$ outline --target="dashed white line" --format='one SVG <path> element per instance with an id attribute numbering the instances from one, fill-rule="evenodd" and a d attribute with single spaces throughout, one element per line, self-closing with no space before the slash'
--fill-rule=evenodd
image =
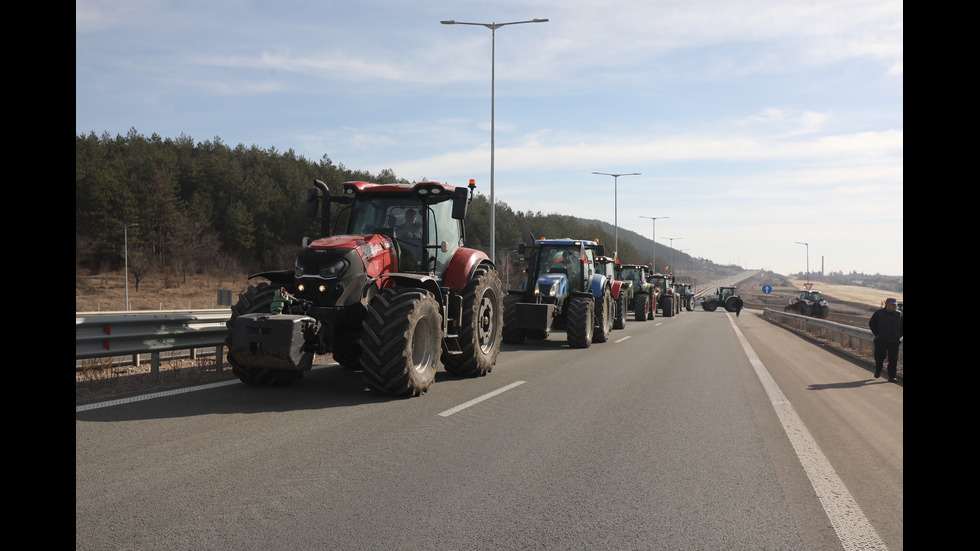
<path id="1" fill-rule="evenodd" d="M 624 337 L 614 341 L 616 343 L 618 343 L 626 340 L 632 337 L 630 336 L 626 336 Z"/>
<path id="2" fill-rule="evenodd" d="M 515 381 L 515 382 L 491 392 L 439 413 L 440 416 L 447 417 L 469 407 L 516 387 L 526 382 L 527 381 Z"/>

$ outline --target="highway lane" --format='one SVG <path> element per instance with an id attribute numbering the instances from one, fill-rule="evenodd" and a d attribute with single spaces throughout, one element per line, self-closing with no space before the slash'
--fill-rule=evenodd
<path id="1" fill-rule="evenodd" d="M 442 372 L 426 396 L 407 400 L 381 397 L 365 389 L 359 374 L 335 366 L 315 371 L 291 388 L 260 389 L 237 385 L 76 413 L 76 548 L 203 549 L 847 549 L 828 517 L 726 313 L 697 311 L 646 322 L 631 322 L 608 342 L 583 350 L 568 349 L 559 331 L 548 340 L 506 347 L 491 375 L 477 379 L 454 379 Z M 769 369 L 833 466 L 890 549 L 901 549 L 901 386 L 872 384 L 861 367 L 837 365 L 820 349 L 744 311 L 735 324 Z M 500 392 L 460 410 L 456 407 L 494 392 Z M 891 468 L 878 468 L 882 457 L 889 457 Z"/>

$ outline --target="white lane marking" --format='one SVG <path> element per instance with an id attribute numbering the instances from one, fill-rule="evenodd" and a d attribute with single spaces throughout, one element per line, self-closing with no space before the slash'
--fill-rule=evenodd
<path id="1" fill-rule="evenodd" d="M 626 340 L 632 337 L 630 336 L 626 336 L 622 338 L 614 341 L 614 343 L 618 343 Z"/>
<path id="2" fill-rule="evenodd" d="M 447 417 L 462 410 L 502 393 L 518 386 L 526 382 L 527 381 L 517 381 L 501 388 L 449 409 L 439 413 L 440 416 Z"/>
<path id="3" fill-rule="evenodd" d="M 845 551 L 870 550 L 888 550 L 885 545 L 843 483 L 795 411 L 735 323 L 733 317 L 728 313 L 729 320 L 755 372 L 767 394 L 782 425 Z"/>
<path id="4" fill-rule="evenodd" d="M 166 391 L 101 402 L 78 406 L 76 406 L 76 413 L 84 411 L 136 402 L 162 397 L 192 392 L 236 384 L 241 384 L 241 380 L 236 379 L 225 381 Z"/>

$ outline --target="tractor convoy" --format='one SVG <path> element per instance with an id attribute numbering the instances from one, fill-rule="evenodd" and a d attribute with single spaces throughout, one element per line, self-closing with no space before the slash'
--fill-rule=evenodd
<path id="1" fill-rule="evenodd" d="M 666 318 L 693 308 L 695 294 L 690 283 L 677 283 L 671 273 L 652 273 L 651 266 L 618 263 L 596 239 L 533 239 L 517 248 L 527 267 L 521 288 L 504 289 L 494 263 L 484 252 L 465 247 L 465 217 L 476 187 L 471 179 L 468 189 L 428 180 L 411 184 L 381 184 L 359 181 L 344 182 L 341 195 L 332 197 L 326 184 L 316 179 L 306 195 L 306 215 L 319 223 L 319 238 L 303 237 L 293 268 L 255 273 L 248 278 L 261 280 L 249 285 L 232 308 L 225 343 L 228 361 L 238 379 L 255 386 L 287 386 L 312 369 L 315 356 L 329 354 L 338 365 L 361 371 L 370 389 L 395 396 L 415 396 L 427 392 L 440 368 L 459 377 L 480 377 L 492 372 L 503 344 L 548 339 L 553 330 L 563 330 L 569 347 L 584 348 L 610 340 L 612 331 L 626 328 L 630 312 L 639 323 L 654 319 L 658 308 Z M 820 317 L 827 309 L 818 292 L 806 292 L 785 308 Z M 731 312 L 735 287 L 720 287 L 716 294 L 704 296 L 702 307 L 709 312 L 722 305 Z"/>

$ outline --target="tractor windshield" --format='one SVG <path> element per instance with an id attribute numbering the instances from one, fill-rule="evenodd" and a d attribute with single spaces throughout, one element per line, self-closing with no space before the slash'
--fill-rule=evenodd
<path id="1" fill-rule="evenodd" d="M 358 196 L 351 210 L 348 233 L 358 235 L 384 234 L 394 238 L 401 253 L 399 260 L 399 269 L 405 271 L 421 271 L 442 273 L 455 252 L 461 245 L 462 235 L 459 221 L 452 218 L 452 203 L 449 196 L 436 202 L 420 200 L 417 196 L 405 194 L 375 196 L 366 194 Z M 448 244 L 445 252 L 440 245 L 444 240 Z"/>
<path id="2" fill-rule="evenodd" d="M 642 269 L 638 268 L 622 268 L 620 272 L 620 279 L 624 281 L 628 280 L 633 282 L 637 284 L 642 284 L 644 280 Z"/>

